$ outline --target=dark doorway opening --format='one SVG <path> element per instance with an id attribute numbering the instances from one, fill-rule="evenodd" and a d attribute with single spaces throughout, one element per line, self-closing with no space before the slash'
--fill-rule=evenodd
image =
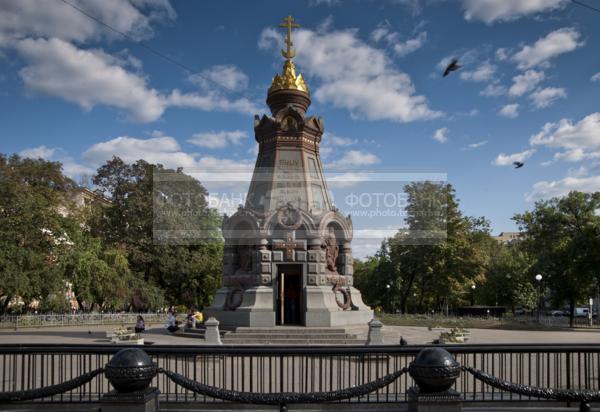
<path id="1" fill-rule="evenodd" d="M 302 265 L 278 265 L 277 286 L 276 325 L 303 325 L 302 306 L 303 308 L 302 283 Z"/>

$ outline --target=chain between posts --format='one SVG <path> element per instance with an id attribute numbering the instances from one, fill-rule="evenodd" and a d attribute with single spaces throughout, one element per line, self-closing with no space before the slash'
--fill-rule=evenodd
<path id="1" fill-rule="evenodd" d="M 582 390 L 564 389 L 542 388 L 513 383 L 496 377 L 492 375 L 471 367 L 463 366 L 461 370 L 471 374 L 477 379 L 495 388 L 505 391 L 525 396 L 567 402 L 580 402 L 580 412 L 591 412 L 590 402 L 596 401 L 600 401 L 600 391 Z"/>

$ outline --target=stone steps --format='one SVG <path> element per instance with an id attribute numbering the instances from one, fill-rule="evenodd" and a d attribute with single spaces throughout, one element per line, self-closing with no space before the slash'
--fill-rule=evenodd
<path id="1" fill-rule="evenodd" d="M 260 327 L 253 328 L 243 327 L 239 327 L 235 329 L 235 334 L 254 333 L 259 333 L 264 332 L 271 333 L 275 333 L 298 334 L 303 335 L 309 333 L 313 333 L 317 334 L 322 333 L 338 333 L 345 334 L 346 330 L 343 328 L 326 328 L 304 327 L 300 326 L 296 327 L 289 327 L 283 326 L 281 327 L 274 327 L 270 328 Z"/>
<path id="2" fill-rule="evenodd" d="M 206 330 L 205 328 L 183 328 L 176 332 L 176 335 L 182 337 L 195 338 L 204 339 Z M 221 337 L 223 337 L 229 331 L 219 330 Z"/>
<path id="3" fill-rule="evenodd" d="M 243 327 L 238 327 L 234 331 L 220 330 L 221 339 L 224 345 L 277 345 L 281 346 L 336 345 L 365 345 L 365 340 L 357 338 L 357 335 L 347 333 L 345 329 L 341 328 L 302 327 L 283 326 L 279 327 L 259 327 L 255 328 Z M 177 336 L 200 339 L 204 339 L 205 335 L 205 328 L 185 328 L 176 332 Z"/>
<path id="4" fill-rule="evenodd" d="M 249 339 L 258 340 L 287 339 L 308 339 L 317 338 L 322 340 L 333 339 L 347 339 L 352 340 L 356 339 L 356 335 L 338 334 L 302 334 L 304 335 L 296 334 L 282 334 L 280 333 L 276 334 L 258 333 L 254 334 L 248 333 L 240 334 L 233 333 L 227 334 L 224 337 L 230 340 L 238 340 L 240 341 Z"/>
<path id="5" fill-rule="evenodd" d="M 364 340 L 358 339 L 356 335 L 347 333 L 345 329 L 341 328 L 302 327 L 283 326 L 279 327 L 263 328 L 259 327 L 255 328 L 241 327 L 237 328 L 234 332 L 229 332 L 222 338 L 223 344 L 230 345 L 279 345 L 283 346 L 310 345 L 364 345 Z"/>
<path id="6" fill-rule="evenodd" d="M 288 346 L 303 345 L 301 346 L 314 345 L 364 345 L 364 341 L 356 339 L 314 339 L 310 338 L 306 339 L 288 339 L 284 338 L 276 339 L 278 338 L 270 339 L 250 339 L 242 340 L 223 338 L 221 342 L 225 345 L 267 345 Z"/>

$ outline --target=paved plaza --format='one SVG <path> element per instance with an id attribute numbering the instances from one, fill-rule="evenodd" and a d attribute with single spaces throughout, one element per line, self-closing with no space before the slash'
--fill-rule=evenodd
<path id="1" fill-rule="evenodd" d="M 0 329 L 0 344 L 27 344 L 31 343 L 48 344 L 98 344 L 109 343 L 105 333 L 114 329 L 116 325 L 102 325 L 100 326 L 84 326 L 11 329 Z M 546 331 L 503 330 L 491 329 L 470 329 L 470 338 L 468 343 L 477 344 L 509 344 L 513 343 L 548 344 L 573 344 L 580 343 L 587 344 L 600 343 L 600 329 L 585 329 Z M 384 344 L 398 344 L 401 336 L 410 344 L 426 344 L 439 337 L 440 330 L 429 330 L 425 327 L 405 326 L 383 326 Z M 163 345 L 186 345 L 203 344 L 203 340 L 199 339 L 176 336 L 167 332 L 163 325 L 157 324 L 149 326 L 143 335 L 146 342 Z M 347 331 L 365 339 L 369 328 L 365 327 L 348 327 Z"/>

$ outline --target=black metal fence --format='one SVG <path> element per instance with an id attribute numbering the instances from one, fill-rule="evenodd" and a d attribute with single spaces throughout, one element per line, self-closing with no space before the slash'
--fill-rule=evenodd
<path id="1" fill-rule="evenodd" d="M 143 317 L 147 325 L 164 323 L 166 319 L 166 313 L 141 313 L 123 312 L 121 313 L 88 313 L 66 314 L 41 314 L 19 315 L 4 315 L 0 316 L 0 328 L 27 328 L 76 326 L 91 325 L 128 325 L 133 326 L 136 322 L 139 314 Z"/>
<path id="2" fill-rule="evenodd" d="M 143 348 L 161 368 L 178 373 L 195 381 L 216 387 L 243 392 L 275 393 L 280 392 L 328 392 L 361 385 L 407 367 L 424 346 L 310 347 L 268 347 L 147 346 Z M 504 380 L 519 384 L 544 388 L 600 390 L 599 376 L 600 366 L 600 345 L 445 345 L 444 348 L 454 355 L 461 365 L 478 369 Z M 123 346 L 57 345 L 0 345 L 0 393 L 33 389 L 58 384 L 104 366 Z M 488 401 L 492 402 L 533 401 L 537 399 L 496 389 L 477 380 L 470 374 L 463 372 L 453 388 L 462 394 L 464 402 Z M 96 402 L 111 389 L 104 375 L 100 375 L 78 388 L 63 394 L 37 400 L 43 402 Z M 370 394 L 342 401 L 356 403 L 394 403 L 407 401 L 407 389 L 413 385 L 412 378 L 406 373 L 389 385 Z M 164 374 L 158 374 L 151 385 L 160 389 L 162 402 L 187 402 L 212 403 L 221 401 L 186 390 L 170 381 Z"/>

